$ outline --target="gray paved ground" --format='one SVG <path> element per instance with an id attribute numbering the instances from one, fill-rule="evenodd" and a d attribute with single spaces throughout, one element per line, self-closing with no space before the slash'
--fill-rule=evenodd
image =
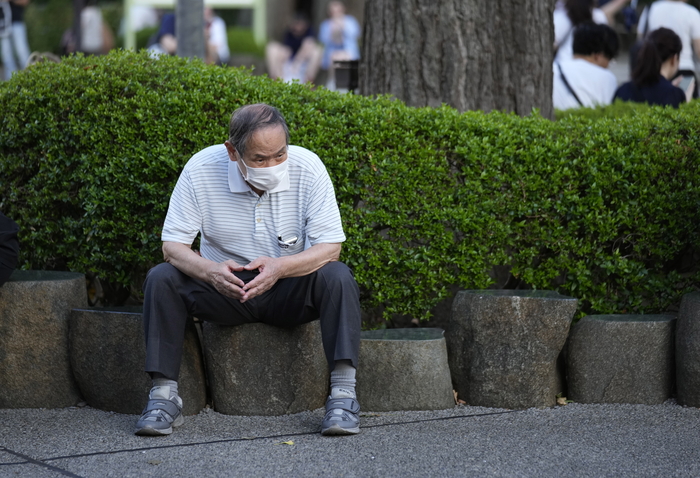
<path id="1" fill-rule="evenodd" d="M 629 67 L 629 55 L 627 51 L 621 51 L 618 56 L 610 63 L 609 68 L 611 72 L 615 75 L 619 85 L 626 82 L 630 80 Z"/>
<path id="2" fill-rule="evenodd" d="M 402 477 L 406 476 L 597 477 L 700 477 L 700 409 L 682 407 L 670 401 L 660 406 L 571 404 L 553 409 L 514 411 L 460 406 L 450 410 L 430 412 L 363 413 L 363 431 L 356 437 L 322 437 L 317 433 L 323 410 L 280 417 L 232 417 L 209 411 L 187 418 L 185 425 L 166 438 L 135 437 L 132 433 L 136 416 L 110 413 L 87 408 L 47 410 L 41 409 L 0 410 L 0 477 L 50 477 L 73 476 L 89 477 L 194 476 L 293 476 Z"/>

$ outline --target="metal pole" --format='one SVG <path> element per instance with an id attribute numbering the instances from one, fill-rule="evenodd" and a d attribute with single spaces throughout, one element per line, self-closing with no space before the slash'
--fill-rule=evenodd
<path id="1" fill-rule="evenodd" d="M 204 26 L 204 4 L 203 0 L 178 0 L 176 11 L 176 27 L 177 49 L 177 55 L 183 57 L 192 57 L 205 58 Z"/>
<path id="2" fill-rule="evenodd" d="M 131 12 L 132 4 L 132 0 L 124 0 L 123 6 L 124 16 L 124 49 L 136 50 L 136 36 L 132 26 L 132 16 Z"/>
<path id="3" fill-rule="evenodd" d="M 253 29 L 255 41 L 259 46 L 263 46 L 266 44 L 267 28 L 267 10 L 266 8 L 267 0 L 255 0 L 255 4 L 253 14 Z"/>

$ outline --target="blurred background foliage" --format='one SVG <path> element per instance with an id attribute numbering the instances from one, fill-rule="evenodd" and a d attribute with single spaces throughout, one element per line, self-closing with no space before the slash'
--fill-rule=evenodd
<path id="1" fill-rule="evenodd" d="M 33 0 L 26 9 L 25 18 L 29 44 L 32 51 L 50 52 L 56 54 L 62 54 L 61 41 L 64 33 L 72 27 L 73 17 L 73 0 Z M 232 54 L 244 54 L 264 57 L 264 46 L 256 45 L 249 23 L 249 16 L 245 10 L 223 9 L 215 11 L 226 23 L 230 50 Z M 123 17 L 123 2 L 107 1 L 96 1 L 95 4 L 101 8 L 104 20 L 113 32 L 115 39 L 115 46 L 119 48 L 123 47 L 122 23 Z M 146 48 L 149 44 L 149 40 L 158 31 L 158 27 L 143 29 L 137 33 L 137 49 Z"/>

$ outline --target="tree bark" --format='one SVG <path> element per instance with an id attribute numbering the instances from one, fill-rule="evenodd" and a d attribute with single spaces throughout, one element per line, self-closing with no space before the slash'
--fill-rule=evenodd
<path id="1" fill-rule="evenodd" d="M 204 4 L 203 0 L 178 0 L 176 8 L 176 27 L 177 49 L 177 55 L 181 57 L 190 57 L 205 58 L 204 21 Z"/>
<path id="2" fill-rule="evenodd" d="M 553 118 L 552 95 L 553 25 L 552 16 L 555 0 L 371 0 L 366 3 L 359 91 L 363 94 L 391 94 L 412 106 L 438 106 L 445 103 L 459 110 L 505 110 L 528 116 L 534 108 L 539 108 L 543 117 Z"/>

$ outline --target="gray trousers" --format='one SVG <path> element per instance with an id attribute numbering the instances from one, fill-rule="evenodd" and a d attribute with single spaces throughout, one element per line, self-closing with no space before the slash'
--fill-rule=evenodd
<path id="1" fill-rule="evenodd" d="M 193 316 L 199 319 L 232 326 L 249 323 L 260 322 L 279 327 L 290 327 L 320 319 L 323 345 L 330 371 L 334 369 L 336 360 L 349 360 L 357 368 L 361 325 L 359 289 L 350 269 L 342 262 L 331 262 L 308 276 L 280 279 L 270 290 L 244 303 L 221 294 L 208 283 L 189 277 L 170 264 L 162 263 L 150 270 L 144 284 L 144 305 L 143 314 L 146 345 L 146 372 L 159 373 L 172 380 L 177 380 L 181 362 L 185 330 L 188 317 Z M 246 283 L 253 279 L 258 273 L 253 270 L 233 273 Z"/>

